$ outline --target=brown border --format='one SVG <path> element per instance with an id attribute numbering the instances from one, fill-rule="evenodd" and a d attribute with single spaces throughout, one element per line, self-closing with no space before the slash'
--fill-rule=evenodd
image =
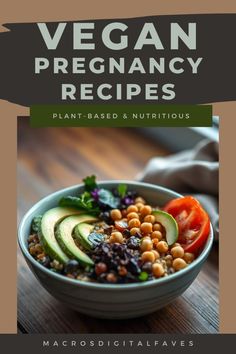
<path id="1" fill-rule="evenodd" d="M 98 2 L 74 0 L 63 4 L 56 1 L 47 2 L 47 4 L 33 2 L 28 0 L 18 2 L 11 0 L 1 2 L 0 24 L 22 22 L 51 21 L 102 18 L 115 18 L 168 14 L 215 13 L 231 13 L 236 12 L 236 3 L 232 1 L 208 0 L 201 2 L 194 0 L 159 2 L 152 0 L 144 2 L 122 0 L 115 2 L 104 0 Z M 0 333 L 16 333 L 16 240 L 14 236 L 16 232 L 16 209 L 16 115 L 29 115 L 29 109 L 0 100 L 0 108 L 1 118 L 4 123 L 0 132 L 1 185 L 1 197 L 4 202 L 4 209 L 1 214 L 1 241 L 0 274 L 1 283 L 0 302 Z M 220 333 L 236 333 L 236 309 L 235 305 L 236 289 L 233 279 L 234 250 L 236 246 L 236 239 L 234 235 L 234 206 L 236 173 L 232 168 L 233 155 L 235 148 L 235 140 L 236 122 L 234 118 L 236 107 L 236 102 L 214 104 L 214 114 L 221 116 L 220 151 L 221 168 L 220 177 L 220 189 L 221 193 L 220 202 L 221 226 L 220 255 Z M 6 30 L 2 26 L 1 30 Z"/>

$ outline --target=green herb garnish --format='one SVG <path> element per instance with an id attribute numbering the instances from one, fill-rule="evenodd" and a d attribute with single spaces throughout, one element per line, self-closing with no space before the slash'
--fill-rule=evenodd
<path id="1" fill-rule="evenodd" d="M 85 186 L 85 190 L 89 192 L 90 192 L 97 188 L 98 187 L 96 181 L 96 176 L 94 175 L 90 176 L 88 176 L 85 178 L 83 180 Z"/>
<path id="2" fill-rule="evenodd" d="M 99 188 L 96 182 L 96 177 L 94 174 L 83 179 L 85 192 L 78 196 L 73 196 L 63 197 L 59 202 L 59 206 L 70 207 L 74 207 L 87 212 L 92 213 L 99 214 L 100 210 L 104 210 L 103 205 L 106 210 L 117 208 L 120 206 L 121 199 L 125 196 L 127 188 L 126 184 L 120 184 L 118 187 L 118 191 L 119 197 L 115 197 L 112 192 L 108 190 L 103 188 Z"/>
<path id="3" fill-rule="evenodd" d="M 120 198 L 124 198 L 126 194 L 127 190 L 127 185 L 124 184 L 120 184 L 118 187 L 118 193 L 120 197 Z"/>
<path id="4" fill-rule="evenodd" d="M 142 271 L 139 276 L 139 280 L 142 281 L 146 281 L 148 278 L 148 273 L 144 271 Z"/>
<path id="5" fill-rule="evenodd" d="M 59 200 L 59 205 L 65 207 L 73 207 L 77 208 L 81 210 L 84 210 L 91 213 L 99 213 L 99 209 L 98 207 L 94 205 L 94 201 L 89 192 L 85 192 L 78 197 L 70 196 L 61 198 L 60 202 Z"/>
<path id="6" fill-rule="evenodd" d="M 32 232 L 38 233 L 40 229 L 42 217 L 42 215 L 37 215 L 39 216 L 34 217 L 32 221 L 31 228 Z"/>

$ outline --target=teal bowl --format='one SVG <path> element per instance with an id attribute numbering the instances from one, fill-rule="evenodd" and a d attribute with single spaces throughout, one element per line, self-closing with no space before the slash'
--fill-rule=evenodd
<path id="1" fill-rule="evenodd" d="M 27 239 L 30 232 L 31 221 L 35 215 L 39 215 L 56 206 L 61 197 L 71 195 L 75 195 L 83 191 L 83 185 L 81 184 L 60 190 L 44 198 L 34 205 L 26 214 L 21 221 L 18 232 L 18 239 L 21 250 L 31 270 L 45 289 L 53 296 L 67 306 L 81 313 L 98 318 L 117 319 L 133 318 L 145 315 L 154 312 L 172 302 L 186 290 L 192 283 L 200 271 L 209 254 L 213 241 L 213 231 L 211 227 L 209 236 L 204 248 L 196 260 L 184 269 L 167 277 L 154 280 L 142 283 L 122 284 L 105 284 L 84 282 L 68 278 L 62 275 L 54 273 L 38 263 L 29 253 L 27 246 Z M 173 198 L 177 198 L 182 196 L 173 191 L 159 186 L 150 184 L 128 181 L 115 180 L 100 182 L 98 185 L 108 189 L 112 189 L 122 182 L 128 185 L 129 190 L 134 190 L 146 199 L 149 204 L 154 205 L 162 206 Z"/>

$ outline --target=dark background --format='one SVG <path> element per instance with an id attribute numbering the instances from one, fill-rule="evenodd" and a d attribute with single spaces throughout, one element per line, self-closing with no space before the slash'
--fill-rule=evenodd
<path id="1" fill-rule="evenodd" d="M 9 24 L 4 25 L 9 31 L 0 34 L 1 55 L 0 60 L 0 98 L 26 106 L 34 104 L 73 103 L 80 103 L 79 99 L 75 101 L 61 101 L 61 83 L 67 83 L 77 85 L 81 83 L 93 83 L 95 87 L 104 82 L 112 84 L 121 83 L 136 83 L 142 86 L 146 83 L 157 83 L 161 86 L 165 83 L 175 83 L 176 98 L 170 101 L 156 100 L 147 101 L 151 103 L 180 103 L 185 104 L 206 103 L 228 101 L 236 99 L 235 80 L 236 74 L 235 70 L 236 54 L 234 43 L 234 35 L 236 31 L 236 14 L 206 14 L 202 15 L 186 15 L 158 16 L 129 19 L 99 20 L 95 21 L 94 41 L 96 45 L 96 50 L 88 51 L 73 50 L 73 22 L 68 22 L 57 50 L 48 50 L 35 23 Z M 125 57 L 128 64 L 138 55 L 145 63 L 149 57 L 157 58 L 164 56 L 167 61 L 173 57 L 203 57 L 197 76 L 190 73 L 190 65 L 186 66 L 187 70 L 183 74 L 177 75 L 169 73 L 156 75 L 142 74 L 123 75 L 119 74 L 108 75 L 84 74 L 54 74 L 49 70 L 42 71 L 39 75 L 34 75 L 34 57 L 45 57 L 50 59 L 54 57 L 64 57 L 68 60 L 72 57 L 84 57 L 88 59 L 96 56 L 106 58 L 111 56 L 116 57 Z M 129 37 L 129 48 L 121 51 L 112 51 L 103 46 L 100 38 L 103 27 L 113 21 L 123 22 L 129 26 L 127 33 Z M 176 22 L 187 31 L 188 22 L 197 22 L 197 50 L 189 50 L 183 43 L 178 51 L 169 49 L 170 29 L 170 22 Z M 152 47 L 146 46 L 140 52 L 132 49 L 144 22 L 153 22 L 165 47 L 165 50 L 156 50 Z M 141 104 L 145 102 L 143 94 L 128 102 Z M 114 99 L 107 101 L 100 101 L 95 96 L 93 103 L 103 102 L 116 103 L 124 103 L 124 100 L 118 101 Z M 57 23 L 48 23 L 49 30 L 54 33 Z"/>

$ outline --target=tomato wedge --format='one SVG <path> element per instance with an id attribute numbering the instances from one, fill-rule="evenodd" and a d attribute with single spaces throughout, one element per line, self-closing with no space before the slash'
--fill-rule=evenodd
<path id="1" fill-rule="evenodd" d="M 179 230 L 179 234 L 178 241 L 186 252 L 196 253 L 202 248 L 206 241 L 208 237 L 210 230 L 210 220 L 208 215 L 197 200 L 191 196 L 187 196 L 171 200 L 163 209 L 170 214 L 176 219 L 178 226 Z"/>

